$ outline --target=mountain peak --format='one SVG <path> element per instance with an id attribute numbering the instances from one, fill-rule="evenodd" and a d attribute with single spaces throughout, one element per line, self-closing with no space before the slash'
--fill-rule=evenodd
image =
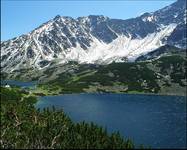
<path id="1" fill-rule="evenodd" d="M 95 19 L 105 21 L 108 19 L 109 19 L 109 18 L 103 15 L 89 15 L 88 18 L 93 19 Z"/>
<path id="2" fill-rule="evenodd" d="M 54 18 L 54 20 L 56 20 L 62 17 L 60 15 L 56 15 Z"/>
<path id="3" fill-rule="evenodd" d="M 186 46 L 186 42 L 184 34 L 186 30 L 186 26 L 181 22 L 186 19 L 185 12 L 183 6 L 184 1 L 180 0 L 153 13 L 147 13 L 135 18 L 126 20 L 112 19 L 102 15 L 91 15 L 75 19 L 71 17 L 63 16 L 58 15 L 49 21 L 43 24 L 25 36 L 20 37 L 6 41 L 1 43 L 1 58 L 2 62 L 1 64 L 3 71 L 10 72 L 14 70 L 33 66 L 38 69 L 42 69 L 49 66 L 53 62 L 62 64 L 71 61 L 76 61 L 80 63 L 103 63 L 107 64 L 116 61 L 122 61 L 124 57 L 131 61 L 132 61 L 141 54 L 153 51 L 157 48 L 166 44 L 169 44 L 173 46 L 184 47 Z"/>

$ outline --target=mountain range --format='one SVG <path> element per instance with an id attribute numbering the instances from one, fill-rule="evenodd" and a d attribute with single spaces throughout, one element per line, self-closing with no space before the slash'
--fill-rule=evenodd
<path id="1" fill-rule="evenodd" d="M 39 70 L 46 69 L 59 64 L 66 64 L 72 61 L 78 62 L 80 64 L 94 64 L 105 65 L 114 62 L 133 62 L 139 60 L 143 57 L 145 61 L 147 56 L 153 53 L 163 46 L 167 45 L 170 47 L 175 47 L 180 51 L 186 51 L 186 0 L 179 0 L 174 3 L 159 10 L 151 13 L 145 13 L 135 18 L 125 20 L 119 19 L 113 19 L 100 15 L 99 16 L 93 15 L 85 17 L 80 17 L 75 19 L 71 17 L 63 17 L 58 15 L 27 34 L 5 41 L 1 41 L 1 72 L 9 73 L 25 69 Z M 157 54 L 156 58 L 166 52 L 163 50 Z"/>

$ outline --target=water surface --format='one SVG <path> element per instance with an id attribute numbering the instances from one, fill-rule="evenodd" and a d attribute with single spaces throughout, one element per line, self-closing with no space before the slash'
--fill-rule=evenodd
<path id="1" fill-rule="evenodd" d="M 40 98 L 36 105 L 37 108 L 42 108 L 55 106 L 58 109 L 63 109 L 68 116 L 75 122 L 85 121 L 89 122 L 93 122 L 103 126 L 107 128 L 109 132 L 118 131 L 125 137 L 130 138 L 137 144 L 149 145 L 153 148 L 186 148 L 186 131 L 187 133 L 186 124 L 186 97 L 178 96 L 164 96 L 142 95 L 111 94 L 74 94 L 70 95 L 66 95 L 52 96 L 46 96 Z"/>
<path id="2" fill-rule="evenodd" d="M 35 88 L 37 83 L 37 81 L 30 81 L 26 82 L 14 80 L 1 80 L 1 85 L 7 85 L 14 86 L 18 86 L 22 88 Z"/>

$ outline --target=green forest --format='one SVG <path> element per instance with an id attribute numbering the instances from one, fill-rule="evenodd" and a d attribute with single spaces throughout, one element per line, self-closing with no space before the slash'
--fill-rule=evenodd
<path id="1" fill-rule="evenodd" d="M 56 78 L 44 83 L 39 84 L 37 90 L 45 91 L 46 95 L 71 93 L 145 93 L 157 94 L 174 95 L 186 95 L 186 57 L 181 55 L 173 55 L 169 56 L 164 56 L 160 58 L 153 61 L 139 62 L 132 62 L 112 63 L 108 65 L 81 64 L 81 66 L 75 62 L 68 65 L 73 67 L 66 70 L 68 71 L 56 75 L 52 75 L 61 69 L 56 70 L 55 71 L 53 67 L 45 72 L 49 80 L 51 76 L 55 76 Z"/>
<path id="2" fill-rule="evenodd" d="M 136 147 L 131 140 L 125 139 L 117 132 L 109 134 L 106 129 L 92 123 L 87 123 L 83 122 L 77 123 L 73 123 L 69 117 L 61 110 L 55 110 L 55 108 L 40 110 L 35 108 L 34 105 L 37 100 L 37 98 L 33 96 L 29 96 L 29 92 L 25 90 L 18 88 L 9 88 L 1 87 L 1 133 L 0 148 L 3 149 L 58 149 L 56 148 L 65 149 L 77 148 L 80 149 L 132 149 Z"/>

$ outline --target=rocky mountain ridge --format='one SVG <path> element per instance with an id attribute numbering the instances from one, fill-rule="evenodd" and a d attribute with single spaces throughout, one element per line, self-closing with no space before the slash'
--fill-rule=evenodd
<path id="1" fill-rule="evenodd" d="M 147 13 L 135 18 L 125 20 L 113 19 L 103 16 L 96 16 L 92 15 L 85 17 L 80 17 L 76 19 L 69 17 L 65 17 L 57 16 L 25 35 L 6 41 L 1 42 L 1 68 L 2 72 L 12 72 L 16 70 L 31 68 L 36 70 L 50 67 L 53 64 L 65 64 L 71 61 L 75 61 L 81 64 L 109 64 L 113 62 L 135 61 L 138 57 L 149 53 L 167 44 L 173 46 L 183 49 L 186 49 L 186 9 L 185 0 L 178 0 L 178 1 L 155 12 L 151 13 Z"/>

